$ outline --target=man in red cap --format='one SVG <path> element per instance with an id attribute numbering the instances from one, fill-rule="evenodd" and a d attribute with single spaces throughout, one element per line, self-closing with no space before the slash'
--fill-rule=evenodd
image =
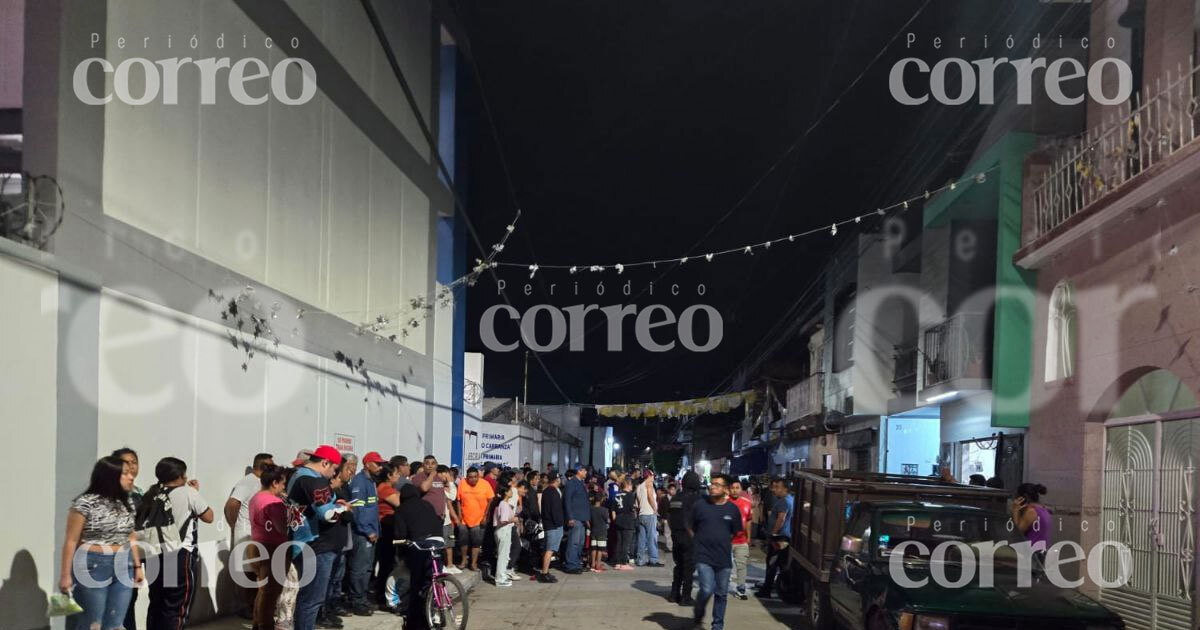
<path id="1" fill-rule="evenodd" d="M 347 572 L 348 576 L 347 595 L 352 612 L 359 616 L 370 616 L 372 611 L 368 601 L 368 587 L 374 562 L 374 546 L 380 535 L 380 522 L 375 477 L 384 461 L 378 452 L 372 451 L 363 456 L 364 468 L 350 481 L 351 506 L 353 510 L 351 549 L 348 555 Z"/>
<path id="2" fill-rule="evenodd" d="M 311 562 L 306 562 L 303 553 L 297 548 L 293 553 L 302 584 L 296 598 L 293 630 L 314 630 L 317 617 L 326 598 L 331 573 L 335 559 L 345 542 L 344 533 L 335 525 L 352 508 L 344 501 L 337 501 L 330 482 L 342 460 L 342 454 L 332 446 L 323 445 L 316 448 L 303 466 L 298 468 L 289 483 L 288 498 L 303 508 L 304 523 L 292 533 L 292 542 L 309 545 L 313 553 Z M 312 575 L 311 581 L 305 582 L 308 575 Z"/>

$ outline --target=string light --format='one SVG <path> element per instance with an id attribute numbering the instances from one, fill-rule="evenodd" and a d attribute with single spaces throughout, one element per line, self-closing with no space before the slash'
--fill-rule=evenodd
<path id="1" fill-rule="evenodd" d="M 742 245 L 723 250 L 703 254 L 704 261 L 711 262 L 719 256 L 735 253 L 746 255 L 753 255 L 755 249 L 769 250 L 773 244 L 784 242 L 793 243 L 798 238 L 826 232 L 833 237 L 837 237 L 839 227 L 852 224 L 860 224 L 867 218 L 886 216 L 887 212 L 894 209 L 902 211 L 908 211 L 914 202 L 928 201 L 936 194 L 949 190 L 956 190 L 960 184 L 982 183 L 986 181 L 988 172 L 998 167 L 994 166 L 983 171 L 948 182 L 940 188 L 927 190 L 922 193 L 873 210 L 832 223 L 825 227 L 816 228 L 761 242 Z M 491 262 L 493 267 L 520 267 L 533 271 L 537 269 L 563 269 L 574 275 L 581 269 L 586 269 L 592 272 L 603 272 L 607 266 L 601 265 L 558 265 L 535 263 Z M 691 255 L 671 258 L 659 258 L 641 261 L 620 263 L 608 265 L 620 275 L 627 269 L 643 266 L 657 267 L 658 263 L 675 263 L 679 265 L 687 264 Z M 503 250 L 503 241 L 498 249 L 496 253 Z"/>

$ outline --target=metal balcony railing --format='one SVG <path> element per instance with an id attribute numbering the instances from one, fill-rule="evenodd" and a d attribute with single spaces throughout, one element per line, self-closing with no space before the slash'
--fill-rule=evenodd
<path id="1" fill-rule="evenodd" d="M 824 374 L 813 374 L 788 389 L 787 396 L 787 409 L 786 420 L 791 421 L 819 414 L 824 410 Z"/>
<path id="2" fill-rule="evenodd" d="M 1067 142 L 1057 150 L 1049 168 L 1033 191 L 1034 215 L 1034 238 L 1040 238 L 1116 190 L 1136 176 L 1164 160 L 1196 140 L 1200 111 L 1195 89 L 1197 66 L 1190 56 L 1186 67 L 1180 66 L 1118 107 L 1104 123 Z"/>
<path id="3" fill-rule="evenodd" d="M 917 346 L 902 346 L 896 345 L 894 349 L 894 373 L 893 383 L 897 392 L 910 392 L 915 391 L 917 382 L 918 350 Z"/>
<path id="4" fill-rule="evenodd" d="M 927 329 L 924 334 L 924 388 L 959 378 L 989 378 L 984 361 L 985 357 L 986 315 L 960 312 L 942 323 Z"/>

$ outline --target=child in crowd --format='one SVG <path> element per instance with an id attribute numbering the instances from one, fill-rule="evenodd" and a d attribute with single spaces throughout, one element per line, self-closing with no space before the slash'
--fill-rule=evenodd
<path id="1" fill-rule="evenodd" d="M 606 496 L 601 489 L 592 494 L 591 518 L 589 523 L 591 539 L 591 572 L 602 572 L 606 570 L 603 564 L 603 557 L 606 550 L 609 522 L 609 510 L 604 507 Z"/>
<path id="2" fill-rule="evenodd" d="M 627 477 L 621 480 L 620 488 L 609 502 L 608 507 L 615 525 L 615 536 L 610 547 L 614 550 L 610 557 L 614 569 L 622 571 L 630 571 L 634 569 L 629 562 L 629 546 L 627 541 L 633 538 L 636 527 L 636 515 L 635 498 L 631 479 Z"/>
<path id="3" fill-rule="evenodd" d="M 509 568 L 509 559 L 515 525 L 517 521 L 516 512 L 512 504 L 512 500 L 515 495 L 513 485 L 507 484 L 499 488 L 502 498 L 497 503 L 493 512 L 494 533 L 497 547 L 497 557 L 495 573 L 495 586 L 500 587 L 511 587 L 514 575 Z"/>

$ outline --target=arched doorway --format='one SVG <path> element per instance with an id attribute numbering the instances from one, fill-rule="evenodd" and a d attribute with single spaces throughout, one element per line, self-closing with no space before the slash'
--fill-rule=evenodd
<path id="1" fill-rule="evenodd" d="M 1133 569 L 1129 582 L 1119 588 L 1101 590 L 1101 601 L 1122 615 L 1128 629 L 1186 629 L 1194 627 L 1196 616 L 1195 541 L 1197 526 L 1197 465 L 1200 461 L 1200 415 L 1195 394 L 1169 370 L 1143 369 L 1109 409 L 1105 432 L 1105 453 L 1101 516 L 1104 540 L 1122 543 L 1132 551 Z M 1115 579 L 1118 571 L 1117 552 L 1105 547 L 1103 562 L 1105 580 Z"/>

